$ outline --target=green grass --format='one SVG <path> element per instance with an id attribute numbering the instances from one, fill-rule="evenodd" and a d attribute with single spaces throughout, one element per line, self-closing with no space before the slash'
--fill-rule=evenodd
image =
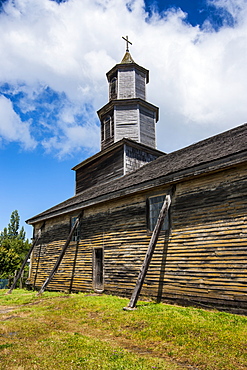
<path id="1" fill-rule="evenodd" d="M 63 293 L 45 292 L 41 297 L 37 297 L 36 293 L 17 289 L 10 295 L 4 295 L 5 291 L 0 291 L 0 324 L 0 369 L 39 369 L 67 369 L 105 369 L 109 370 L 132 369 L 164 369 L 175 370 L 188 368 L 192 369 L 215 370 L 247 369 L 247 317 L 214 311 L 145 302 L 139 302 L 137 311 L 124 311 L 123 307 L 127 306 L 128 300 L 118 297 L 103 295 L 98 296 L 85 294 L 75 294 L 67 295 Z"/>

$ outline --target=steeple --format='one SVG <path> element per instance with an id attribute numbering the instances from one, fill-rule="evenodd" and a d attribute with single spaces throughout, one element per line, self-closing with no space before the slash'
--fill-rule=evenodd
<path id="1" fill-rule="evenodd" d="M 158 108 L 146 101 L 146 85 L 149 81 L 149 71 L 135 63 L 129 51 L 128 46 L 131 43 L 126 35 L 126 38 L 123 37 L 127 44 L 126 51 L 121 63 L 117 64 L 106 74 L 109 86 L 109 102 L 98 111 L 98 115 L 101 123 L 101 151 L 114 143 L 124 138 L 128 138 L 140 143 L 144 144 L 152 148 L 156 148 L 155 128 L 155 124 L 158 120 Z"/>
<path id="2" fill-rule="evenodd" d="M 150 162 L 165 154 L 156 149 L 155 132 L 155 125 L 158 120 L 158 108 L 146 101 L 146 85 L 149 81 L 149 71 L 136 63 L 129 52 L 129 45 L 131 43 L 126 35 L 126 51 L 121 62 L 117 64 L 106 74 L 109 86 L 109 98 L 108 103 L 99 110 L 98 114 L 101 124 L 101 151 L 80 163 L 72 169 L 76 171 L 76 194 L 77 194 L 97 184 L 102 184 L 117 178 L 124 176 Z"/>

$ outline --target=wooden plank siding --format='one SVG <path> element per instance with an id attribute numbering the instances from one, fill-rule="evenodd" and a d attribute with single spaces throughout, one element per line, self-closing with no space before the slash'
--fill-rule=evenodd
<path id="1" fill-rule="evenodd" d="M 99 183 L 106 182 L 114 178 L 122 176 L 124 173 L 123 157 L 122 148 L 120 147 L 109 153 L 99 158 L 76 170 L 76 194 L 77 194 L 88 188 L 92 187 L 94 185 Z"/>
<path id="2" fill-rule="evenodd" d="M 143 150 L 143 148 L 136 148 L 132 146 L 125 144 L 125 149 L 124 147 L 125 153 L 125 174 L 129 173 L 136 170 L 145 164 L 154 160 L 159 157 L 157 156 L 159 155 L 155 155 Z"/>
<path id="3" fill-rule="evenodd" d="M 171 207 L 171 229 L 169 235 L 162 234 L 159 238 L 142 291 L 142 296 L 147 296 L 158 300 L 181 301 L 229 308 L 238 312 L 247 312 L 247 235 L 246 220 L 247 198 L 247 173 L 245 165 L 210 174 L 177 183 Z M 104 248 L 104 290 L 110 293 L 130 296 L 135 285 L 139 270 L 142 264 L 151 235 L 147 229 L 146 202 L 147 197 L 159 194 L 167 194 L 168 185 L 144 191 L 90 207 L 85 209 L 81 229 L 81 239 L 79 243 L 72 242 L 57 273 L 48 288 L 58 290 L 91 291 L 93 287 L 92 278 L 92 262 L 93 248 Z M 29 282 L 39 288 L 45 280 L 52 268 L 69 232 L 69 222 L 71 213 L 48 220 L 40 245 L 35 247 L 32 258 L 32 268 Z M 37 222 L 36 229 L 41 226 Z"/>
<path id="4" fill-rule="evenodd" d="M 156 146 L 155 127 L 156 119 L 156 112 L 150 110 L 142 106 L 140 106 L 140 141 L 146 145 L 150 146 L 155 148 Z"/>
<path id="5" fill-rule="evenodd" d="M 160 266 L 160 261 L 163 257 L 163 277 L 162 281 L 163 289 L 162 298 L 168 298 L 187 299 L 191 301 L 200 302 L 207 304 L 216 304 L 247 308 L 247 235 L 246 220 L 247 198 L 247 182 L 246 171 L 233 169 L 182 183 L 177 186 L 176 195 L 172 208 L 172 230 L 167 247 L 167 254 L 164 258 L 163 246 L 156 250 L 156 257 L 160 256 L 159 260 L 154 259 L 146 281 L 147 286 L 152 282 L 158 279 L 160 272 L 156 267 Z"/>
<path id="6" fill-rule="evenodd" d="M 118 72 L 118 99 L 124 99 L 135 98 L 135 72 L 133 67 L 128 68 L 130 69 L 120 70 Z"/>
<path id="7" fill-rule="evenodd" d="M 145 100 L 146 100 L 146 80 L 145 75 L 143 72 L 136 70 L 135 75 L 135 84 L 136 90 L 135 97 L 138 98 Z"/>
<path id="8" fill-rule="evenodd" d="M 138 115 L 138 110 L 137 110 L 135 105 L 127 106 L 129 105 L 125 105 L 121 106 L 117 106 L 116 109 L 115 113 L 116 127 L 116 131 L 115 140 L 118 141 L 122 139 L 123 138 L 130 138 L 138 142 L 139 140 L 139 136 Z"/>

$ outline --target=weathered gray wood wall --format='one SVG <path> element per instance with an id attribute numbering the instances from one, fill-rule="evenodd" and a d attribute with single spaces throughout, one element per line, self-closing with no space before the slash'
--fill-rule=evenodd
<path id="1" fill-rule="evenodd" d="M 76 194 L 77 194 L 90 187 L 94 185 L 102 182 L 106 182 L 112 179 L 124 175 L 123 152 L 121 147 L 120 147 L 101 158 L 89 163 L 89 164 L 80 168 L 76 170 Z"/>
<path id="2" fill-rule="evenodd" d="M 135 95 L 136 98 L 140 98 L 144 100 L 146 99 L 146 81 L 145 74 L 137 70 L 136 69 L 135 82 L 135 88 L 136 92 Z"/>
<path id="3" fill-rule="evenodd" d="M 154 160 L 159 156 L 155 155 L 154 155 L 143 150 L 125 144 L 125 174 L 127 174 L 131 172 L 136 170 L 145 164 Z"/>
<path id="4" fill-rule="evenodd" d="M 135 72 L 133 68 L 133 67 L 128 69 L 118 71 L 118 99 L 124 99 L 135 98 Z"/>
<path id="5" fill-rule="evenodd" d="M 156 113 L 142 106 L 139 107 L 140 111 L 140 141 L 144 144 L 154 148 L 156 148 L 155 126 L 156 122 Z"/>
<path id="6" fill-rule="evenodd" d="M 115 141 L 119 141 L 123 138 L 129 138 L 138 142 L 139 142 L 139 128 L 138 119 L 139 113 L 136 106 L 132 104 L 132 105 L 128 106 L 130 105 L 117 106 L 115 111 L 116 133 L 115 137 Z"/>
<path id="7" fill-rule="evenodd" d="M 247 198 L 247 167 L 242 166 L 178 183 L 171 207 L 171 231 L 169 237 L 161 234 L 143 288 L 142 295 L 163 300 L 180 300 L 203 304 L 230 308 L 239 312 L 247 312 L 247 233 L 246 220 Z M 48 289 L 64 290 L 68 289 L 87 291 L 92 290 L 92 260 L 93 248 L 104 247 L 104 288 L 106 292 L 122 295 L 131 294 L 150 239 L 150 234 L 147 229 L 146 214 L 146 197 L 167 192 L 168 186 L 161 187 L 104 204 L 85 209 L 81 232 L 81 240 L 79 244 L 72 242 L 54 279 Z M 41 286 L 54 264 L 69 231 L 69 215 L 48 221 L 41 245 L 36 247 L 32 259 L 32 267 L 30 283 Z"/>
<path id="8" fill-rule="evenodd" d="M 118 94 L 117 98 L 119 99 L 140 98 L 144 100 L 146 99 L 146 77 L 144 73 L 135 68 L 131 67 L 127 68 L 127 66 L 125 69 L 121 70 L 118 71 Z"/>

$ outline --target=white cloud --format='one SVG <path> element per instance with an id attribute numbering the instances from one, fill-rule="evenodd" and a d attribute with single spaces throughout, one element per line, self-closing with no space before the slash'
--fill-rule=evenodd
<path id="1" fill-rule="evenodd" d="M 11 142 L 15 141 L 20 142 L 24 149 L 33 149 L 37 146 L 35 140 L 31 137 L 30 130 L 30 122 L 22 122 L 19 117 L 15 112 L 11 101 L 3 96 L 0 95 L 0 144 L 2 139 L 6 142 Z"/>
<path id="2" fill-rule="evenodd" d="M 64 130 L 64 134 L 62 137 L 54 136 L 48 139 L 43 141 L 42 144 L 45 149 L 48 153 L 56 149 L 58 153 L 58 157 L 60 159 L 69 154 L 72 155 L 83 149 L 83 150 L 89 152 L 87 153 L 92 154 L 92 150 L 95 151 L 99 148 L 95 146 L 95 142 L 99 142 L 98 128 L 94 125 L 83 125 L 85 126 L 78 125 L 68 127 Z"/>
<path id="3" fill-rule="evenodd" d="M 208 3 L 212 5 L 218 9 L 218 11 L 222 13 L 223 17 L 227 15 L 231 17 L 233 21 L 238 22 L 244 21 L 246 14 L 246 0 L 208 0 Z"/>
<path id="4" fill-rule="evenodd" d="M 156 13 L 147 20 L 143 0 L 70 0 L 60 4 L 47 0 L 13 0 L 6 3 L 4 13 L 0 14 L 0 82 L 16 85 L 25 93 L 19 101 L 19 108 L 24 113 L 41 109 L 38 99 L 41 90 L 48 86 L 60 96 L 55 105 L 51 102 L 42 103 L 44 108 L 53 111 L 61 104 L 61 112 L 56 114 L 57 122 L 44 114 L 36 123 L 45 137 L 35 137 L 48 150 L 55 150 L 61 156 L 74 150 L 83 148 L 97 150 L 99 143 L 99 133 L 95 111 L 107 102 L 108 97 L 105 73 L 116 64 L 120 62 L 124 52 L 124 44 L 120 37 L 127 34 L 133 43 L 131 50 L 134 61 L 150 70 L 150 83 L 147 87 L 148 100 L 160 107 L 160 121 L 158 125 L 158 147 L 166 152 L 240 124 L 246 121 L 247 109 L 245 96 L 247 88 L 247 4 L 245 0 L 209 0 L 221 11 L 231 15 L 235 22 L 232 28 L 225 26 L 216 31 L 205 23 L 204 28 L 194 27 L 185 22 L 186 15 L 180 10 L 167 12 L 161 15 Z M 22 122 L 15 112 L 16 125 L 12 128 L 11 140 L 19 140 L 18 127 L 26 127 L 26 133 L 30 128 L 28 122 Z M 86 119 L 81 114 L 85 106 L 91 108 L 87 110 Z M 62 96 L 63 92 L 66 98 L 64 103 Z"/>
<path id="5" fill-rule="evenodd" d="M 58 153 L 57 155 L 60 159 L 68 154 L 72 156 L 77 152 L 84 150 L 91 154 L 98 150 L 98 146 L 100 141 L 99 132 L 99 128 L 95 122 L 95 116 L 90 107 L 88 110 L 71 104 L 65 104 L 61 109 L 57 117 L 56 123 L 51 126 L 47 125 L 44 121 L 44 125 L 50 130 L 51 134 L 48 138 L 44 139 L 41 144 L 48 153 L 53 151 L 55 149 Z"/>

